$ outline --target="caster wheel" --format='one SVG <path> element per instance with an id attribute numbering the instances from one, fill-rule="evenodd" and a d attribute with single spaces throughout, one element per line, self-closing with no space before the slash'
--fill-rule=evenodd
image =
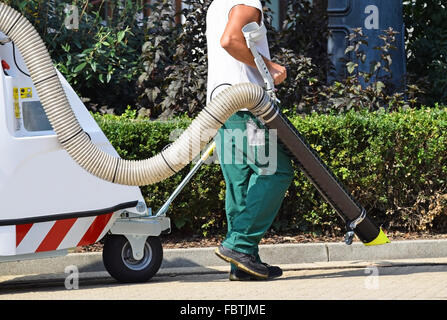
<path id="1" fill-rule="evenodd" d="M 122 235 L 110 235 L 105 239 L 103 251 L 103 258 L 104 266 L 111 276 L 120 282 L 128 283 L 137 282 L 145 282 L 151 279 L 158 271 L 161 265 L 163 257 L 163 250 L 159 237 L 148 237 L 144 246 L 144 254 L 143 258 L 139 260 L 135 260 L 132 253 L 132 249 L 130 243 L 126 237 Z"/>

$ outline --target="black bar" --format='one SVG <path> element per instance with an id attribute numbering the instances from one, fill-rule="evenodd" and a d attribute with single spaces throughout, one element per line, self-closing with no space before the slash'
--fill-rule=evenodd
<path id="1" fill-rule="evenodd" d="M 71 213 L 60 214 L 56 214 L 26 218 L 12 219 L 0 220 L 0 226 L 17 225 L 32 223 L 37 223 L 42 222 L 62 220 L 66 219 L 87 217 L 92 216 L 97 216 L 114 212 L 120 210 L 128 208 L 136 207 L 138 203 L 138 200 L 124 203 L 111 207 L 102 209 Z"/>

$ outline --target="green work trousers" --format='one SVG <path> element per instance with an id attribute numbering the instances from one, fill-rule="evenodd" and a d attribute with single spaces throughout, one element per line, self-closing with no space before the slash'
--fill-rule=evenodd
<path id="1" fill-rule="evenodd" d="M 248 111 L 239 111 L 229 118 L 221 128 L 216 137 L 217 152 L 220 164 L 226 184 L 226 213 L 228 228 L 226 237 L 222 244 L 232 250 L 257 256 L 259 261 L 258 244 L 271 225 L 280 208 L 286 192 L 293 178 L 294 174 L 290 158 L 283 147 L 277 143 L 275 130 L 267 130 L 260 121 Z"/>

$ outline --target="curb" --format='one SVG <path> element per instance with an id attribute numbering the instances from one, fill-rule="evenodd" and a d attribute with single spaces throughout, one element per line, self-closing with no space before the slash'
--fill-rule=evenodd
<path id="1" fill-rule="evenodd" d="M 396 260 L 431 259 L 447 257 L 447 240 L 410 240 L 406 241 L 396 241 L 386 245 L 367 247 L 358 241 L 349 246 L 342 243 L 319 243 L 260 245 L 259 249 L 260 255 L 266 263 L 285 266 L 302 264 L 323 263 L 335 267 L 342 262 L 351 261 L 376 262 L 386 260 Z M 76 266 L 80 272 L 105 272 L 101 251 L 92 253 L 72 253 L 62 256 L 0 263 L 0 276 L 15 275 L 46 274 L 64 273 L 67 266 Z M 173 249 L 165 249 L 163 261 L 159 273 L 163 274 L 176 273 L 190 273 L 194 270 L 228 269 L 228 264 L 214 254 L 215 247 L 207 247 L 205 248 Z"/>

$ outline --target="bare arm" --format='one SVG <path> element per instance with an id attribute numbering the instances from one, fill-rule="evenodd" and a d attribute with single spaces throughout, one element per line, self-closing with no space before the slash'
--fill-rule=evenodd
<path id="1" fill-rule="evenodd" d="M 253 7 L 244 5 L 238 5 L 233 7 L 229 15 L 229 19 L 220 41 L 221 46 L 233 57 L 237 60 L 242 62 L 252 67 L 256 68 L 253 55 L 247 45 L 242 30 L 245 25 L 251 22 L 261 23 L 261 12 L 257 9 Z M 286 79 L 287 75 L 285 67 L 275 63 L 264 57 L 263 58 L 274 80 L 275 84 L 279 84 Z"/>

